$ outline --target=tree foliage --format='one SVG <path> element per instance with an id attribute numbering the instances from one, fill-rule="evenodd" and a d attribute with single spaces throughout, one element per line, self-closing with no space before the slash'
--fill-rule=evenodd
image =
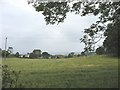
<path id="1" fill-rule="evenodd" d="M 35 49 L 34 48 L 33 53 L 32 55 L 36 58 L 41 57 L 41 50 L 39 49 Z"/>
<path id="2" fill-rule="evenodd" d="M 98 47 L 96 50 L 96 54 L 101 55 L 105 54 L 105 48 L 103 47 Z"/>
<path id="3" fill-rule="evenodd" d="M 8 47 L 8 50 L 7 51 L 11 54 L 13 54 L 13 47 Z"/>
<path id="4" fill-rule="evenodd" d="M 86 56 L 85 53 L 86 52 L 81 52 L 81 56 Z"/>
<path id="5" fill-rule="evenodd" d="M 19 52 L 16 52 L 15 56 L 18 57 L 19 57 Z"/>
<path id="6" fill-rule="evenodd" d="M 33 58 L 31 59 L 36 58 L 37 58 L 37 55 L 33 53 L 30 53 L 30 54 L 29 58 Z"/>
<path id="7" fill-rule="evenodd" d="M 2 65 L 2 88 L 17 88 L 22 86 L 22 84 L 18 84 L 18 83 L 20 76 L 21 71 L 16 72 L 16 71 L 8 69 L 8 66 L 6 65 Z"/>
<path id="8" fill-rule="evenodd" d="M 119 35 L 120 37 L 120 30 L 119 32 L 120 28 L 120 22 L 119 21 L 113 24 L 109 24 L 107 29 L 105 33 L 105 36 L 107 36 L 103 43 L 104 46 L 106 50 L 106 54 L 109 54 L 115 56 L 120 56 L 119 50 L 120 44 L 119 46 L 120 39 Z"/>
<path id="9" fill-rule="evenodd" d="M 2 57 L 6 57 L 11 54 L 7 51 L 3 50 L 2 51 Z"/>
<path id="10" fill-rule="evenodd" d="M 48 59 L 50 55 L 48 52 L 43 52 L 42 55 L 43 58 Z"/>
<path id="11" fill-rule="evenodd" d="M 68 58 L 69 58 L 73 57 L 75 53 L 73 52 L 72 52 L 68 54 Z"/>
<path id="12" fill-rule="evenodd" d="M 94 2 L 91 0 L 81 1 L 83 0 L 77 0 L 73 1 L 71 0 L 67 0 L 64 2 L 61 1 L 63 0 L 58 0 L 58 2 L 54 2 L 57 1 L 52 0 L 53 2 L 49 2 L 49 0 L 46 0 L 46 2 L 41 1 L 37 0 L 32 0 L 32 2 L 28 2 L 33 4 L 33 7 L 39 12 L 40 10 L 45 17 L 46 24 L 53 24 L 57 23 L 64 22 L 64 18 L 65 19 L 68 12 L 74 12 L 75 14 L 79 14 L 82 16 L 90 15 L 99 16 L 99 19 L 88 28 L 87 27 L 84 31 L 84 36 L 79 40 L 85 44 L 85 52 L 88 52 L 95 51 L 95 44 L 101 40 L 103 37 L 105 40 L 103 45 L 106 49 L 106 51 L 109 55 L 111 53 L 113 54 L 117 54 L 118 56 L 118 51 L 117 51 L 119 46 L 117 46 L 118 43 L 120 39 L 118 38 L 119 34 L 118 30 L 120 27 L 120 1 L 118 2 L 113 2 L 109 0 L 94 0 Z M 111 43 L 111 40 L 115 40 L 113 41 Z M 72 6 L 71 4 L 72 2 Z"/>

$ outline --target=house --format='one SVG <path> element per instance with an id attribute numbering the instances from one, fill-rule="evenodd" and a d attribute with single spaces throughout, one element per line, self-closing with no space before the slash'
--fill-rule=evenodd
<path id="1" fill-rule="evenodd" d="M 23 56 L 26 58 L 30 58 L 28 57 L 31 55 L 27 54 Z"/>
<path id="2" fill-rule="evenodd" d="M 23 58 L 24 55 L 20 54 L 22 55 L 19 55 L 19 58 Z"/>
<path id="3" fill-rule="evenodd" d="M 30 55 L 28 54 L 23 54 L 19 55 L 19 58 L 29 58 Z"/>

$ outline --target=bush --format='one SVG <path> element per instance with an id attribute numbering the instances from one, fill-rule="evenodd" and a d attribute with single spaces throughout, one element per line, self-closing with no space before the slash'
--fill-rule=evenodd
<path id="1" fill-rule="evenodd" d="M 2 88 L 16 88 L 22 86 L 22 84 L 18 84 L 18 82 L 21 71 L 15 72 L 17 71 L 9 70 L 7 65 L 3 65 L 2 68 Z"/>

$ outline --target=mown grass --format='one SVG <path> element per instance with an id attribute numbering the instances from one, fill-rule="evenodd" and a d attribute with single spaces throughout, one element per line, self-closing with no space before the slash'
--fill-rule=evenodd
<path id="1" fill-rule="evenodd" d="M 114 88 L 118 87 L 118 59 L 105 56 L 90 56 L 88 57 L 71 58 L 63 59 L 29 59 L 11 58 L 6 59 L 8 60 L 3 60 L 3 64 L 8 65 L 10 69 L 17 71 L 22 71 L 22 74 L 21 72 L 19 83 L 22 83 L 23 87 L 26 88 Z"/>

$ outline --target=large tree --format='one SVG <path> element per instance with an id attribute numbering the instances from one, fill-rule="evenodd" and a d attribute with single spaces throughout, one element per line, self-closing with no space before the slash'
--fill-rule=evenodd
<path id="1" fill-rule="evenodd" d="M 16 52 L 15 56 L 18 57 L 19 57 L 20 53 L 19 55 L 19 52 Z"/>
<path id="2" fill-rule="evenodd" d="M 43 52 L 42 55 L 43 58 L 48 59 L 50 56 L 51 55 L 47 52 Z"/>
<path id="3" fill-rule="evenodd" d="M 39 49 L 35 49 L 34 48 L 33 53 L 36 57 L 36 58 L 41 57 L 41 50 Z"/>
<path id="4" fill-rule="evenodd" d="M 85 52 L 90 52 L 95 50 L 95 44 L 103 38 L 105 39 L 103 46 L 104 46 L 106 50 L 106 54 L 111 54 L 115 55 L 120 56 L 120 55 L 118 52 L 118 50 L 120 38 L 118 37 L 120 34 L 118 30 L 119 30 L 120 26 L 120 1 L 118 0 L 119 2 L 114 2 L 111 0 L 94 0 L 94 2 L 89 0 L 84 1 L 82 0 L 66 0 L 63 2 L 61 2 L 65 0 L 53 0 L 51 1 L 53 2 L 48 2 L 52 0 L 49 0 L 42 1 L 40 0 L 31 0 L 33 1 L 28 3 L 32 3 L 37 12 L 41 11 L 42 13 L 45 17 L 46 24 L 53 24 L 57 23 L 64 22 L 65 17 L 66 19 L 66 14 L 69 12 L 75 12 L 75 14 L 80 14 L 81 16 L 92 15 L 96 16 L 97 14 L 99 17 L 99 19 L 88 28 L 84 30 L 84 34 L 83 38 L 79 39 L 85 44 L 85 49 L 84 47 Z M 71 4 L 72 2 L 72 6 Z"/>

